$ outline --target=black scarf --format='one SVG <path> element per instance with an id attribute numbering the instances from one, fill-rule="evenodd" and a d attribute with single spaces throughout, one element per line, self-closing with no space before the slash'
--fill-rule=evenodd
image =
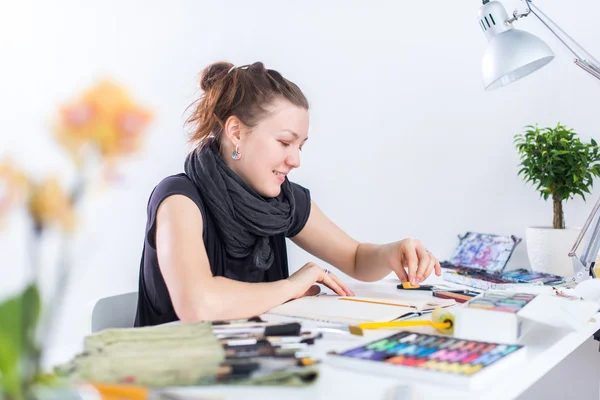
<path id="1" fill-rule="evenodd" d="M 290 182 L 286 178 L 281 187 L 281 194 L 275 198 L 264 198 L 249 187 L 234 171 L 229 168 L 219 154 L 214 142 L 191 152 L 185 162 L 185 172 L 196 185 L 201 193 L 206 206 L 213 216 L 223 241 L 226 252 L 234 258 L 242 258 L 251 254 L 251 265 L 260 270 L 267 270 L 272 264 L 274 256 L 269 243 L 269 237 L 287 231 L 292 221 L 295 208 L 295 203 Z"/>

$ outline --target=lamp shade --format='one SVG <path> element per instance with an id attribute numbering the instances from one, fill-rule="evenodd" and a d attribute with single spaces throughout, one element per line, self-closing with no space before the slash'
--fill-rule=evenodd
<path id="1" fill-rule="evenodd" d="M 480 7 L 480 23 L 489 41 L 488 47 L 483 55 L 482 66 L 483 83 L 486 90 L 492 90 L 504 86 L 532 73 L 552 61 L 554 54 L 547 44 L 534 35 L 527 32 L 515 29 L 507 22 L 508 16 L 502 5 L 497 1 L 492 1 Z"/>

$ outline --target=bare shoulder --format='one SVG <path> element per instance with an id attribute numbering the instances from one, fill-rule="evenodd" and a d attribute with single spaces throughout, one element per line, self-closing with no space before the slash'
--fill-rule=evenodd
<path id="1" fill-rule="evenodd" d="M 163 200 L 158 209 L 157 214 L 157 225 L 162 225 L 189 226 L 189 227 L 202 228 L 203 219 L 200 210 L 194 201 L 185 195 L 176 194 L 170 196 Z"/>

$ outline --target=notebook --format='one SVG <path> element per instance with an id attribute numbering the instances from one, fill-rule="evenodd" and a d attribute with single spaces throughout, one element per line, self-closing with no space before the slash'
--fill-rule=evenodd
<path id="1" fill-rule="evenodd" d="M 404 331 L 343 352 L 329 353 L 324 362 L 339 367 L 380 375 L 384 375 L 411 380 L 420 380 L 430 383 L 437 383 L 461 388 L 476 389 L 484 387 L 497 379 L 497 373 L 501 370 L 506 370 L 522 361 L 525 355 L 524 345 L 511 345 L 481 341 L 464 340 L 443 336 Z"/>
<path id="2" fill-rule="evenodd" d="M 355 324 L 363 322 L 386 322 L 433 311 L 435 308 L 452 306 L 456 302 L 452 299 L 441 299 L 430 297 L 399 297 L 374 297 L 354 296 L 348 297 L 326 294 L 321 294 L 316 296 L 304 297 L 287 302 L 268 311 L 267 314 L 332 323 Z"/>

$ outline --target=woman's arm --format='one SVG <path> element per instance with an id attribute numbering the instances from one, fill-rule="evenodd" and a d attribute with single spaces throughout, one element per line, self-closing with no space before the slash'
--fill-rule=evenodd
<path id="1" fill-rule="evenodd" d="M 380 245 L 365 243 L 360 243 L 352 238 L 330 220 L 319 208 L 315 203 L 311 201 L 311 210 L 309 218 L 303 230 L 296 236 L 292 240 L 303 249 L 326 262 L 334 266 L 353 278 L 363 281 L 376 281 L 394 271 L 401 281 L 410 280 L 414 283 L 420 282 L 430 275 L 434 268 L 439 276 L 439 263 L 435 257 L 425 249 L 418 240 L 406 239 L 396 242 Z"/>
<path id="2" fill-rule="evenodd" d="M 381 260 L 381 246 L 365 243 L 360 243 L 347 234 L 327 217 L 315 203 L 311 201 L 311 210 L 307 223 L 299 234 L 292 238 L 293 242 L 314 256 L 334 266 L 349 276 L 362 281 L 377 281 L 391 272 L 385 261 Z"/>
<path id="3" fill-rule="evenodd" d="M 220 320 L 246 318 L 258 315 L 288 300 L 301 296 L 310 289 L 313 283 L 320 282 L 330 287 L 341 295 L 346 295 L 345 288 L 334 282 L 315 265 L 308 265 L 290 278 L 268 283 L 245 283 L 222 277 L 213 277 L 202 236 L 203 228 L 202 216 L 196 204 L 190 199 L 182 195 L 173 195 L 164 200 L 157 211 L 156 243 L 158 262 L 176 313 L 180 320 L 185 322 L 203 320 Z"/>

